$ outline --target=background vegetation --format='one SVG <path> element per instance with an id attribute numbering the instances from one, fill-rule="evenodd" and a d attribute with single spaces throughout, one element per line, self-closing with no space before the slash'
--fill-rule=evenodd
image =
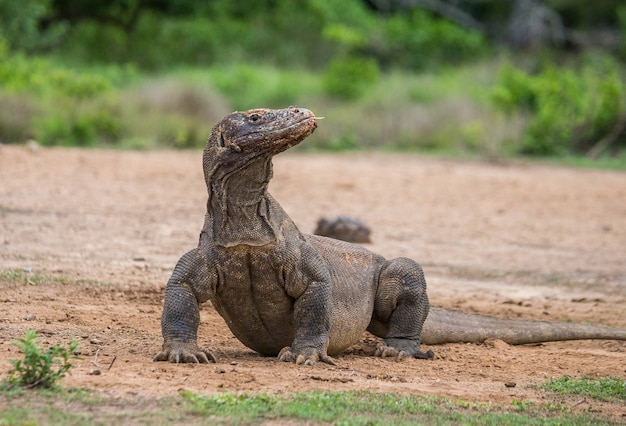
<path id="1" fill-rule="evenodd" d="M 326 117 L 315 138 L 299 149 L 385 149 L 431 151 L 479 155 L 494 158 L 513 155 L 613 157 L 626 164 L 626 92 L 624 68 L 626 57 L 626 7 L 621 0 L 596 0 L 592 11 L 584 0 L 427 0 L 306 0 L 298 3 L 285 0 L 196 1 L 188 0 L 3 0 L 0 4 L 0 143 L 23 143 L 31 139 L 45 145 L 138 147 L 201 147 L 213 123 L 233 109 L 303 105 Z"/>

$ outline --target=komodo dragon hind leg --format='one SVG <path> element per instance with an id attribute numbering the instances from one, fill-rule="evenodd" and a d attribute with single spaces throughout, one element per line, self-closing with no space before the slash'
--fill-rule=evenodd
<path id="1" fill-rule="evenodd" d="M 373 317 L 368 330 L 374 334 L 385 339 L 377 349 L 375 356 L 405 358 L 410 356 L 421 359 L 435 358 L 432 350 L 424 352 L 420 349 L 422 329 L 429 310 L 429 304 L 424 276 L 422 269 L 415 261 L 407 258 L 398 258 L 388 262 L 382 269 L 379 279 Z"/>
<path id="2" fill-rule="evenodd" d="M 186 254 L 180 259 L 167 283 L 162 316 L 162 333 L 164 340 L 162 350 L 154 356 L 153 361 L 168 361 L 178 363 L 203 363 L 216 362 L 216 358 L 210 350 L 197 346 L 197 332 L 200 319 L 199 304 L 207 299 L 211 290 L 210 279 L 205 259 L 197 248 Z"/>

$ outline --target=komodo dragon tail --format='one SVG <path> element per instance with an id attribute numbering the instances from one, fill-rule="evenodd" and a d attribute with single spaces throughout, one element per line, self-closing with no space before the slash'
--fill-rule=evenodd
<path id="1" fill-rule="evenodd" d="M 512 345 L 554 341 L 594 339 L 619 340 L 626 340 L 626 330 L 597 325 L 587 324 L 555 322 L 524 320 L 506 319 L 467 313 L 435 307 L 431 307 L 428 317 L 424 325 L 421 343 L 430 345 L 448 343 L 459 343 L 463 342 L 478 343 L 488 339 L 500 339 Z"/>

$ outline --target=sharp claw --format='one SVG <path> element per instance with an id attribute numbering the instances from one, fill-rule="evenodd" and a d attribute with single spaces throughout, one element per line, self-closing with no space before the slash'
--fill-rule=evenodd
<path id="1" fill-rule="evenodd" d="M 314 365 L 317 361 L 321 361 L 333 365 L 337 365 L 332 358 L 325 354 L 319 353 L 314 353 L 308 356 L 303 353 L 297 355 L 291 351 L 291 347 L 286 347 L 281 350 L 277 356 L 277 361 L 289 362 L 293 362 L 297 365 Z"/>
<path id="2" fill-rule="evenodd" d="M 303 355 L 298 355 L 297 357 L 295 353 L 291 351 L 291 347 L 284 347 L 279 354 L 279 360 L 285 362 L 293 362 L 297 364 L 301 364 L 305 361 Z"/>
<path id="3" fill-rule="evenodd" d="M 394 357 L 398 357 L 400 360 L 401 352 L 394 348 L 384 345 L 379 345 L 375 353 L 375 356 L 383 358 Z"/>
<path id="4" fill-rule="evenodd" d="M 334 359 L 328 356 L 324 356 L 323 358 L 322 356 L 322 362 L 332 365 L 336 366 L 337 364 Z"/>
<path id="5" fill-rule="evenodd" d="M 432 350 L 425 352 L 418 351 L 414 353 L 410 351 L 397 349 L 394 347 L 388 346 L 384 343 L 380 343 L 375 352 L 375 356 L 383 358 L 389 357 L 392 358 L 397 358 L 397 360 L 403 360 L 407 358 L 428 359 L 432 359 L 436 356 Z"/>
<path id="6" fill-rule="evenodd" d="M 285 362 L 287 361 L 287 353 L 288 353 L 290 348 L 288 347 L 284 347 L 279 353 L 277 357 L 278 361 Z"/>
<path id="7" fill-rule="evenodd" d="M 183 363 L 195 363 L 199 364 L 212 362 L 216 364 L 217 360 L 210 350 L 201 348 L 194 344 L 177 344 L 165 343 L 162 350 L 157 353 L 153 358 L 153 361 L 167 361 L 178 364 Z"/>

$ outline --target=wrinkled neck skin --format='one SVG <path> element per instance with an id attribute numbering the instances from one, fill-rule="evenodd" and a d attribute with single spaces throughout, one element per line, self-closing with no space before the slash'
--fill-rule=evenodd
<path id="1" fill-rule="evenodd" d="M 211 176 L 206 176 L 209 195 L 204 232 L 212 236 L 213 241 L 217 246 L 230 247 L 239 245 L 262 246 L 275 242 L 277 237 L 277 229 L 280 225 L 272 222 L 273 201 L 266 189 L 272 176 L 272 159 L 271 155 L 256 157 L 243 166 L 230 170 L 225 166 L 219 166 L 215 168 Z"/>

